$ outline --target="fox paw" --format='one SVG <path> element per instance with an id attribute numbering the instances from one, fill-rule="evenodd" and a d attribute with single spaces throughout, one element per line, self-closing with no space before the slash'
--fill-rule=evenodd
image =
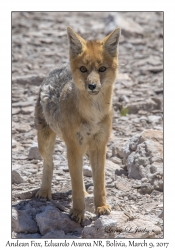
<path id="1" fill-rule="evenodd" d="M 78 210 L 73 208 L 71 209 L 69 215 L 70 213 L 70 218 L 76 222 L 77 223 L 82 223 L 84 220 L 84 211 L 80 210 Z"/>
<path id="2" fill-rule="evenodd" d="M 102 215 L 106 215 L 110 214 L 111 210 L 111 209 L 109 205 L 103 205 L 105 206 L 97 207 L 96 209 L 96 213 L 98 216 Z"/>
<path id="3" fill-rule="evenodd" d="M 36 194 L 37 199 L 38 198 L 42 198 L 50 200 L 52 199 L 51 191 L 49 190 L 44 190 L 40 189 Z"/>

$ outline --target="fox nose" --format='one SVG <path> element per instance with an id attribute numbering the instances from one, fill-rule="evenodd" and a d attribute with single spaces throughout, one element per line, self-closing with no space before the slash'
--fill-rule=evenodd
<path id="1" fill-rule="evenodd" d="M 96 84 L 89 84 L 88 87 L 90 90 L 94 90 L 96 88 Z"/>

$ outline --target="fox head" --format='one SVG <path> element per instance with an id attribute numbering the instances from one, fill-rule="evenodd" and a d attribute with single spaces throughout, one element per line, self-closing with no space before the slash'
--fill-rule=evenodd
<path id="1" fill-rule="evenodd" d="M 93 41 L 84 40 L 81 36 L 74 32 L 72 28 L 68 27 L 67 31 L 69 43 L 70 57 L 70 65 L 74 82 L 76 86 L 79 90 L 85 91 L 89 94 L 95 95 L 99 93 L 102 89 L 110 87 L 112 86 L 117 76 L 118 60 L 118 49 L 120 33 L 120 28 L 116 29 L 102 40 L 100 41 L 97 40 Z"/>

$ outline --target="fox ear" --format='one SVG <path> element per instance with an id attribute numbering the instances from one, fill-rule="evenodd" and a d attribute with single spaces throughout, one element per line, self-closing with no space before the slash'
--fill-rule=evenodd
<path id="1" fill-rule="evenodd" d="M 106 49 L 111 56 L 115 57 L 117 54 L 119 44 L 119 40 L 121 32 L 121 30 L 122 29 L 118 28 L 116 29 L 106 37 L 103 40 L 105 49 Z"/>
<path id="2" fill-rule="evenodd" d="M 83 38 L 77 34 L 76 34 L 72 28 L 68 27 L 67 28 L 67 33 L 69 42 L 70 50 L 71 54 L 74 56 L 76 56 L 82 52 L 83 48 L 83 43 L 85 42 Z"/>

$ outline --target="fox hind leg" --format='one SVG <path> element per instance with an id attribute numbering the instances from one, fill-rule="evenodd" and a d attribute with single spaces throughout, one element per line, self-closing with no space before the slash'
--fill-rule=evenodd
<path id="1" fill-rule="evenodd" d="M 52 199 L 51 192 L 51 185 L 53 173 L 54 164 L 53 163 L 53 154 L 56 136 L 56 133 L 51 130 L 49 126 L 46 126 L 42 129 L 37 131 L 38 145 L 39 151 L 42 156 L 43 160 L 43 169 L 42 182 L 40 190 L 37 192 L 36 197 L 39 198 L 43 198 L 51 200 Z"/>

